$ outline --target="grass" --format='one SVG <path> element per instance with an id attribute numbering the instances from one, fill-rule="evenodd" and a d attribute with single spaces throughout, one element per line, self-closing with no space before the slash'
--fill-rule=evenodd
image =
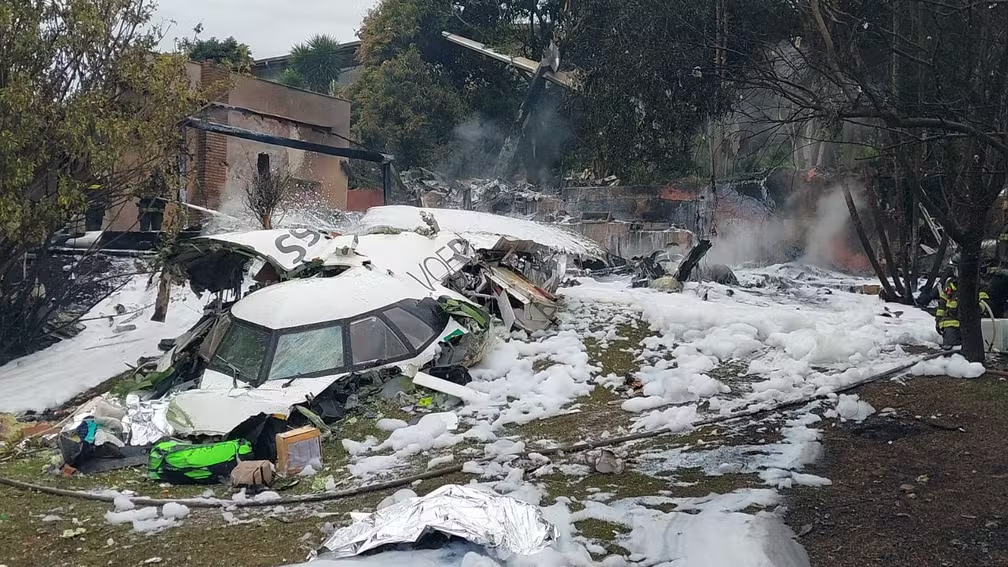
<path id="1" fill-rule="evenodd" d="M 700 497 L 707 496 L 713 493 L 718 494 L 726 494 L 740 489 L 764 486 L 757 474 L 725 474 L 717 476 L 707 475 L 701 468 L 689 468 L 687 469 L 677 469 L 670 478 L 674 479 L 678 484 L 668 489 L 673 497 Z"/>
<path id="2" fill-rule="evenodd" d="M 385 495 L 373 494 L 327 504 L 323 511 L 338 514 L 330 518 L 320 518 L 304 511 L 276 516 L 283 521 L 267 517 L 268 509 L 246 512 L 236 511 L 235 515 L 247 523 L 231 525 L 224 521 L 220 510 L 194 509 L 186 520 L 177 526 L 155 535 L 134 533 L 130 525 L 108 525 L 103 516 L 111 508 L 110 504 L 16 491 L 0 486 L 0 516 L 6 515 L 8 519 L 0 521 L 0 561 L 9 567 L 45 565 L 50 566 L 72 566 L 141 565 L 150 558 L 161 557 L 161 564 L 173 565 L 268 566 L 303 561 L 311 550 L 318 547 L 324 539 L 320 527 L 327 521 L 342 521 L 350 510 L 371 510 Z M 72 538 L 60 537 L 64 530 L 81 527 L 87 532 Z M 63 518 L 57 522 L 45 523 L 40 519 L 51 512 Z"/>
<path id="3" fill-rule="evenodd" d="M 982 377 L 975 380 L 964 380 L 958 383 L 962 395 L 969 399 L 978 402 L 991 402 L 1002 405 L 1008 402 L 1008 382 L 997 378 L 990 378 Z"/>
<path id="4" fill-rule="evenodd" d="M 605 555 L 614 555 L 627 556 L 631 553 L 626 549 L 613 542 L 620 536 L 628 533 L 627 528 L 621 524 L 600 520 L 593 518 L 588 518 L 574 523 L 581 536 L 600 545 L 606 550 Z"/>
<path id="5" fill-rule="evenodd" d="M 583 501 L 593 494 L 604 493 L 610 494 L 613 500 L 654 495 L 669 488 L 669 482 L 663 479 L 652 477 L 628 468 L 619 474 L 609 474 L 593 473 L 583 477 L 572 477 L 561 474 L 554 474 L 543 476 L 541 480 L 549 497 L 550 503 L 555 502 L 557 497 L 562 496 Z"/>
<path id="6" fill-rule="evenodd" d="M 635 319 L 632 323 L 622 323 L 617 326 L 616 331 L 619 338 L 610 341 L 603 347 L 599 340 L 587 337 L 584 341 L 591 362 L 601 368 L 601 375 L 613 374 L 625 377 L 640 369 L 640 361 L 636 360 L 641 348 L 641 343 L 645 338 L 658 335 L 651 331 L 647 323 L 639 319 Z"/>
<path id="7" fill-rule="evenodd" d="M 562 444 L 575 443 L 587 437 L 598 439 L 605 430 L 614 435 L 618 430 L 627 428 L 630 423 L 630 415 L 620 410 L 618 405 L 613 405 L 609 403 L 621 400 L 619 396 L 602 387 L 595 387 L 590 395 L 577 399 L 577 412 L 529 422 L 524 424 L 507 426 L 507 435 L 516 435 L 530 442 L 545 440 L 555 441 Z"/>

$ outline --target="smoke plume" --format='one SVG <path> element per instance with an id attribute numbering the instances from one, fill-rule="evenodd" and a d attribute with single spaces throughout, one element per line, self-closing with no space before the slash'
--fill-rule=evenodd
<path id="1" fill-rule="evenodd" d="M 860 247 L 854 255 L 849 245 L 850 225 L 849 214 L 843 192 L 839 186 L 834 185 L 826 189 L 810 208 L 796 195 L 771 216 L 758 219 L 731 221 L 721 224 L 719 236 L 708 256 L 711 261 L 731 265 L 763 265 L 787 262 L 795 262 L 833 269 L 863 269 Z"/>

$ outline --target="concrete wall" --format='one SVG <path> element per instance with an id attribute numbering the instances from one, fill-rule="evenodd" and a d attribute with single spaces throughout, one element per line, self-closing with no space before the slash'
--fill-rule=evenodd
<path id="1" fill-rule="evenodd" d="M 611 253 L 624 258 L 647 255 L 655 251 L 670 248 L 682 248 L 687 249 L 693 245 L 693 234 L 685 230 L 655 228 L 637 223 L 617 222 L 583 222 L 572 224 L 563 224 L 563 228 L 579 233 L 604 247 Z"/>

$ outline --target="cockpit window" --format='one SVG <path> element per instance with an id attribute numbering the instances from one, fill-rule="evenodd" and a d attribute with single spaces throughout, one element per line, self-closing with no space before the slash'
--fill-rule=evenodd
<path id="1" fill-rule="evenodd" d="M 209 363 L 209 368 L 234 377 L 244 382 L 255 384 L 258 380 L 261 368 L 267 352 L 270 336 L 267 332 L 246 325 L 236 320 L 229 327 L 216 353 Z"/>
<path id="2" fill-rule="evenodd" d="M 419 350 L 425 346 L 434 336 L 436 332 L 431 326 L 412 313 L 401 307 L 391 307 L 384 312 L 385 317 L 406 337 L 414 349 Z"/>
<path id="3" fill-rule="evenodd" d="M 305 331 L 285 333 L 279 336 L 272 362 L 268 380 L 281 380 L 304 375 L 308 375 L 341 368 L 345 365 L 343 342 L 343 325 L 336 324 L 331 326 Z"/>
<path id="4" fill-rule="evenodd" d="M 351 351 L 353 355 L 353 362 L 355 366 L 383 360 L 401 357 L 407 354 L 407 349 L 402 342 L 384 322 L 376 316 L 372 316 L 352 322 L 350 326 Z"/>
<path id="5" fill-rule="evenodd" d="M 208 368 L 236 378 L 253 386 L 259 386 L 263 381 L 281 381 L 335 374 L 390 363 L 417 355 L 435 340 L 448 323 L 449 317 L 434 300 L 403 300 L 379 310 L 349 318 L 308 326 L 277 329 L 265 329 L 229 315 L 213 327 L 203 345 L 203 353 L 214 353 L 209 358 Z"/>

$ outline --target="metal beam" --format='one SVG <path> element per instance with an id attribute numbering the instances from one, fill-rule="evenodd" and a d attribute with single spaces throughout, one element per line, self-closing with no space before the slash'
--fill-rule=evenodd
<path id="1" fill-rule="evenodd" d="M 361 160 L 383 164 L 390 163 L 395 160 L 393 156 L 372 151 L 340 147 L 272 135 L 196 118 L 187 118 L 182 122 L 186 125 L 199 130 L 247 140 L 334 156 Z"/>
<path id="2" fill-rule="evenodd" d="M 391 192 L 392 188 L 392 162 L 382 164 L 383 201 L 386 206 L 392 202 L 392 196 Z"/>

